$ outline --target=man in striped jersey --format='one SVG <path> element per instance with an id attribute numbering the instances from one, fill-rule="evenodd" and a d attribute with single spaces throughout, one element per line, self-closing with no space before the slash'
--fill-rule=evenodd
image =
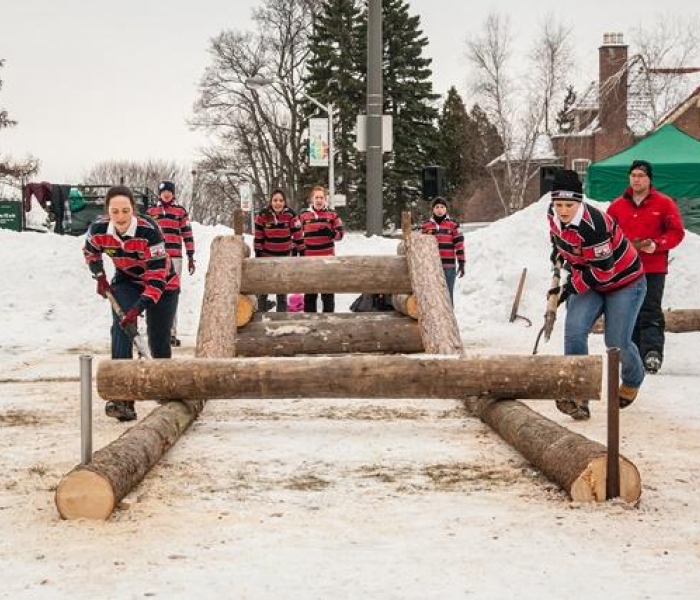
<path id="1" fill-rule="evenodd" d="M 308 208 L 301 212 L 299 217 L 303 234 L 304 256 L 308 257 L 329 256 L 335 255 L 335 242 L 342 240 L 344 234 L 343 223 L 337 213 L 328 207 L 325 188 L 321 186 L 315 186 L 310 191 L 309 200 L 310 204 Z M 334 294 L 322 292 L 321 296 L 324 313 L 333 313 L 335 308 L 335 299 Z M 317 306 L 318 294 L 304 294 L 304 312 L 317 312 Z"/>
<path id="2" fill-rule="evenodd" d="M 465 273 L 465 257 L 464 238 L 459 229 L 459 224 L 448 215 L 447 200 L 442 197 L 436 197 L 432 202 L 432 217 L 421 225 L 421 233 L 435 236 L 438 243 L 441 260 L 450 297 L 450 301 L 454 305 L 453 296 L 456 276 L 463 277 Z"/>
<path id="3" fill-rule="evenodd" d="M 179 290 L 179 278 L 166 251 L 161 230 L 151 218 L 136 215 L 134 198 L 130 188 L 123 186 L 114 186 L 107 191 L 105 202 L 107 214 L 94 221 L 88 230 L 83 250 L 86 261 L 97 283 L 97 293 L 104 297 L 111 292 L 125 313 L 122 319 L 112 310 L 111 351 L 112 359 L 132 359 L 133 343 L 125 331 L 136 327 L 138 317 L 145 312 L 147 324 L 148 342 L 153 358 L 171 358 L 170 330 L 177 309 Z M 107 402 L 105 409 L 107 415 L 124 422 L 136 419 L 134 403 L 130 401 Z M 102 257 L 104 253 L 111 258 L 115 268 L 115 274 L 110 284 L 107 278 Z"/>
<path id="4" fill-rule="evenodd" d="M 285 192 L 280 189 L 274 189 L 271 194 L 269 204 L 255 217 L 254 248 L 256 257 L 270 257 L 303 256 L 304 248 L 301 227 L 299 220 L 293 210 L 288 207 Z M 276 294 L 276 312 L 287 312 L 287 294 Z M 257 299 L 260 312 L 267 312 L 267 294 L 260 294 Z"/>
<path id="5" fill-rule="evenodd" d="M 646 281 L 639 256 L 618 225 L 611 217 L 584 201 L 581 183 L 575 171 L 563 170 L 555 175 L 548 216 L 551 238 L 553 245 L 552 261 L 561 260 L 571 275 L 562 289 L 554 288 L 547 293 L 559 295 L 559 304 L 566 302 L 567 311 L 565 325 L 565 355 L 588 355 L 588 336 L 594 324 L 601 315 L 605 314 L 605 342 L 608 347 L 619 347 L 621 352 L 621 383 L 619 391 L 619 404 L 623 409 L 635 400 L 645 374 L 639 351 L 632 338 L 635 323 L 646 292 Z M 589 402 L 564 399 L 556 402 L 558 409 L 577 420 L 590 419 Z"/>
<path id="6" fill-rule="evenodd" d="M 166 250 L 179 277 L 181 277 L 183 260 L 182 253 L 183 241 L 188 259 L 188 270 L 190 275 L 194 274 L 196 270 L 194 256 L 195 249 L 194 240 L 187 210 L 181 205 L 175 202 L 175 184 L 171 181 L 165 180 L 158 185 L 159 198 L 157 204 L 148 209 L 148 213 L 159 225 L 163 233 Z M 175 315 L 171 333 L 171 345 L 180 346 L 181 342 L 177 337 L 177 315 Z"/>

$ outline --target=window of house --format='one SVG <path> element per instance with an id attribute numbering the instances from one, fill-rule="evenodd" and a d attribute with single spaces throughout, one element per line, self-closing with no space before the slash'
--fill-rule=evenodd
<path id="1" fill-rule="evenodd" d="M 583 158 L 572 159 L 572 170 L 577 172 L 582 182 L 585 181 L 585 177 L 589 166 L 592 160 Z"/>

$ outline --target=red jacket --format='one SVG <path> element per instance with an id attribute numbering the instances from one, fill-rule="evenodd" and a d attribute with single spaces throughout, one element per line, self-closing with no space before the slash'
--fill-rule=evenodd
<path id="1" fill-rule="evenodd" d="M 652 187 L 647 195 L 638 206 L 632 198 L 632 191 L 629 187 L 623 195 L 612 202 L 609 207 L 607 212 L 620 226 L 626 237 L 631 241 L 651 239 L 657 247 L 653 253 L 639 252 L 645 273 L 668 273 L 668 251 L 679 245 L 685 234 L 682 218 L 676 203 L 670 198 Z"/>
<path id="2" fill-rule="evenodd" d="M 166 202 L 159 200 L 155 206 L 149 208 L 147 212 L 158 224 L 162 231 L 166 246 L 166 251 L 171 258 L 181 258 L 183 240 L 185 245 L 187 256 L 193 258 L 195 250 L 194 240 L 187 210 L 182 206 L 174 201 Z"/>

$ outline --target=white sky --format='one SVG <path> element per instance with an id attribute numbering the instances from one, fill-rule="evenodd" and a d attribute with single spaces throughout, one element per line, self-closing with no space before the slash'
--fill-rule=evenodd
<path id="1" fill-rule="evenodd" d="M 0 0 L 0 57 L 7 61 L 0 75 L 5 85 L 0 93 L 0 107 L 7 109 L 19 125 L 0 134 L 0 152 L 19 158 L 31 153 L 43 162 L 39 178 L 55 182 L 73 180 L 100 160 L 154 158 L 193 161 L 204 138 L 188 129 L 197 83 L 208 63 L 208 40 L 224 29 L 249 29 L 251 8 L 260 4 L 260 0 L 121 0 L 117 2 L 101 0 Z M 543 0 L 535 4 L 510 0 L 477 3 L 464 0 L 410 0 L 413 11 L 421 16 L 423 28 L 430 41 L 428 55 L 433 59 L 434 89 L 442 94 L 452 85 L 466 92 L 465 38 L 476 31 L 490 10 L 508 11 L 525 50 L 542 18 L 549 12 L 574 27 L 573 38 L 580 62 L 576 78 L 587 81 L 596 77 L 597 48 L 605 31 L 629 32 L 636 24 L 651 26 L 662 9 L 672 15 L 700 12 L 693 0 L 668 0 L 662 4 L 649 0 L 562 2 Z"/>

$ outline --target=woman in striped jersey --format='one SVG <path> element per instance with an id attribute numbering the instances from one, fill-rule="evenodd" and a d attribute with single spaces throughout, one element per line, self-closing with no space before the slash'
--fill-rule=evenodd
<path id="1" fill-rule="evenodd" d="M 179 289 L 179 279 L 168 256 L 160 228 L 149 216 L 136 216 L 134 197 L 130 189 L 124 186 L 114 186 L 107 191 L 105 202 L 107 214 L 93 222 L 88 231 L 83 250 L 86 261 L 97 283 L 97 293 L 104 297 L 111 292 L 125 313 L 122 319 L 112 310 L 111 347 L 113 359 L 132 359 L 133 343 L 125 331 L 135 328 L 139 316 L 145 312 L 147 324 L 148 342 L 153 358 L 171 358 L 170 330 L 177 309 Z M 117 402 L 107 402 L 106 414 L 121 421 L 130 421 L 137 418 L 133 402 Z M 110 284 L 106 276 L 103 261 L 103 253 L 111 258 L 115 268 L 115 274 Z"/>
<path id="2" fill-rule="evenodd" d="M 335 242 L 340 241 L 344 235 L 343 224 L 338 214 L 328 206 L 325 188 L 321 186 L 314 186 L 310 191 L 308 208 L 300 213 L 300 220 L 302 228 L 305 249 L 304 256 L 310 257 L 319 256 L 335 256 Z M 331 293 L 322 293 L 321 296 L 324 313 L 333 313 L 335 308 L 335 296 Z M 304 294 L 304 312 L 317 312 L 317 306 L 318 294 Z"/>
<path id="3" fill-rule="evenodd" d="M 571 275 L 563 288 L 554 288 L 548 292 L 559 296 L 559 304 L 566 302 L 567 311 L 565 325 L 565 355 L 588 355 L 588 336 L 594 324 L 601 315 L 605 315 L 605 342 L 607 347 L 619 347 L 621 352 L 621 384 L 619 394 L 620 407 L 624 408 L 634 401 L 644 378 L 644 368 L 638 349 L 631 339 L 637 316 L 646 292 L 646 281 L 638 254 L 615 221 L 606 214 L 584 201 L 581 183 L 575 171 L 563 170 L 555 175 L 548 216 L 551 238 L 553 245 L 552 261 L 562 262 Z M 579 420 L 590 419 L 588 401 L 557 400 L 557 409 Z"/>
<path id="4" fill-rule="evenodd" d="M 421 225 L 421 233 L 435 236 L 438 244 L 441 261 L 444 272 L 451 303 L 453 304 L 454 287 L 457 274 L 461 279 L 465 273 L 465 259 L 464 238 L 459 228 L 459 224 L 447 214 L 447 200 L 442 197 L 436 197 L 432 202 L 432 217 Z M 457 265 L 455 269 L 455 260 Z"/>
<path id="5" fill-rule="evenodd" d="M 287 200 L 284 191 L 279 188 L 272 191 L 268 205 L 255 218 L 254 248 L 256 257 L 282 257 L 303 255 L 303 242 L 300 222 L 293 210 L 287 206 Z M 276 312 L 287 312 L 286 294 L 276 294 Z M 267 294 L 262 294 L 258 296 L 258 309 L 264 313 L 267 309 Z"/>

